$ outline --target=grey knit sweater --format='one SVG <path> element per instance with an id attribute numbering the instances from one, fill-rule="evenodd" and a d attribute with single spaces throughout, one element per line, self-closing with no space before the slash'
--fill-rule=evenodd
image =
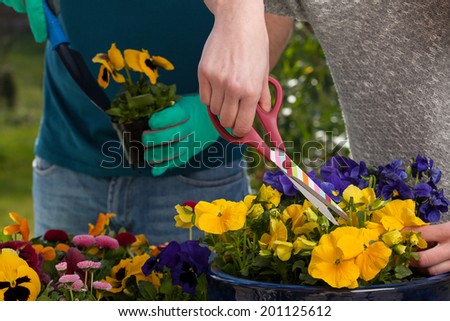
<path id="1" fill-rule="evenodd" d="M 323 48 L 337 89 L 344 118 L 353 160 L 363 160 L 372 165 L 384 164 L 397 158 L 408 162 L 419 153 L 433 159 L 443 173 L 441 183 L 445 196 L 450 197 L 450 0 L 265 0 L 267 11 L 278 14 L 293 16 L 297 19 L 307 21 L 313 29 Z"/>

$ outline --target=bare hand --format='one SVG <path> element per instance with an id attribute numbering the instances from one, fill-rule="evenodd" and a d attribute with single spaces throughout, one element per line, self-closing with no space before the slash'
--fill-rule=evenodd
<path id="1" fill-rule="evenodd" d="M 209 105 L 213 114 L 218 115 L 222 126 L 232 129 L 234 135 L 241 137 L 249 132 L 253 124 L 257 104 L 259 103 L 264 110 L 270 111 L 270 95 L 268 82 L 269 66 L 269 44 L 264 15 L 264 5 L 262 0 L 205 0 L 206 4 L 216 17 L 213 29 L 205 45 L 199 67 L 199 75 L 200 97 L 203 104 Z"/>
<path id="2" fill-rule="evenodd" d="M 436 275 L 450 271 L 450 222 L 444 222 L 446 223 L 425 226 L 418 228 L 414 228 L 415 231 L 421 232 L 421 237 L 428 242 L 429 248 L 419 252 L 419 261 L 411 260 L 411 267 L 415 267 L 425 274 Z"/>

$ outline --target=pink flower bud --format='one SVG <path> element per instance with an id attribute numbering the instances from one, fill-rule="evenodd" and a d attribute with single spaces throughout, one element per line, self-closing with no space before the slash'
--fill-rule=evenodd
<path id="1" fill-rule="evenodd" d="M 119 248 L 119 242 L 115 239 L 109 236 L 105 235 L 100 235 L 96 237 L 95 238 L 95 245 L 101 248 L 115 249 Z"/>
<path id="2" fill-rule="evenodd" d="M 83 247 L 87 247 L 86 248 L 95 244 L 95 237 L 91 235 L 87 234 L 82 234 L 78 235 L 75 235 L 72 240 L 72 243 L 77 246 Z"/>

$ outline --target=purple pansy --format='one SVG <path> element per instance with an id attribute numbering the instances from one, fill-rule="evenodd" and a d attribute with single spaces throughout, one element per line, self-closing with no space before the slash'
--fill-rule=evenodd
<path id="1" fill-rule="evenodd" d="M 410 187 L 403 181 L 399 179 L 395 180 L 391 180 L 386 183 L 382 188 L 381 190 L 381 194 L 385 200 L 391 199 L 400 199 L 405 200 L 414 198 L 413 197 L 413 192 L 412 192 Z"/>
<path id="2" fill-rule="evenodd" d="M 331 183 L 336 187 L 335 182 L 340 181 L 342 185 L 341 191 L 350 185 L 354 185 L 362 189 L 368 186 L 368 181 L 362 178 L 368 176 L 368 171 L 367 167 L 365 163 L 361 161 L 359 164 L 352 159 L 341 156 L 336 156 L 329 159 L 322 167 L 320 171 L 320 176 L 322 177 L 323 181 Z"/>
<path id="3" fill-rule="evenodd" d="M 432 188 L 429 184 L 425 183 L 419 183 L 413 187 L 413 193 L 415 197 L 424 198 L 430 197 L 430 194 L 432 190 Z"/>
<path id="4" fill-rule="evenodd" d="M 164 268 L 170 269 L 173 284 L 181 286 L 182 290 L 187 293 L 192 295 L 194 294 L 198 283 L 197 278 L 199 276 L 207 271 L 210 253 L 211 253 L 209 249 L 200 245 L 198 240 L 190 240 L 180 244 L 175 241 L 170 242 L 158 255 L 147 260 L 145 264 L 143 265 L 142 270 L 145 275 L 149 275 L 154 270 L 159 272 L 163 272 Z"/>
<path id="5" fill-rule="evenodd" d="M 425 175 L 429 176 L 429 181 L 433 183 L 433 184 L 437 184 L 440 181 L 441 177 L 441 172 L 438 168 L 434 168 L 434 161 L 418 154 L 416 157 L 415 161 L 411 166 L 412 171 L 412 175 L 413 177 L 417 177 L 420 179 Z"/>
<path id="6" fill-rule="evenodd" d="M 268 171 L 264 173 L 263 181 L 264 183 L 269 185 L 281 193 L 282 193 L 287 196 L 295 196 L 298 192 L 298 191 L 286 175 L 280 170 L 281 171 L 273 172 Z"/>
<path id="7" fill-rule="evenodd" d="M 449 200 L 443 195 L 443 191 L 438 191 L 434 190 L 430 193 L 431 195 L 428 201 L 423 204 L 420 208 L 420 214 L 421 218 L 429 222 L 438 222 L 440 219 L 440 213 L 444 212 L 448 212 Z"/>

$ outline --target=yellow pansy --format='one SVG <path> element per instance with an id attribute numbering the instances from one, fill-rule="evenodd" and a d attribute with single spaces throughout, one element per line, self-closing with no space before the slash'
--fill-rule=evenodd
<path id="1" fill-rule="evenodd" d="M 176 222 L 176 227 L 185 228 L 189 228 L 193 227 L 193 223 L 192 221 L 194 213 L 192 207 L 190 206 L 183 206 L 178 204 L 175 206 L 176 212 L 179 214 L 174 217 L 174 218 Z"/>
<path id="2" fill-rule="evenodd" d="M 249 209 L 247 215 L 250 218 L 255 219 L 259 217 L 265 210 L 263 206 L 259 203 L 258 202 L 254 202 L 256 199 L 256 195 L 247 195 L 243 200 L 246 205 Z"/>
<path id="3" fill-rule="evenodd" d="M 374 212 L 373 216 L 374 216 L 373 220 L 382 224 L 384 228 L 388 231 L 393 230 L 401 230 L 405 227 L 415 227 L 429 225 L 423 221 L 415 215 L 415 202 L 412 200 L 404 200 L 396 199 L 388 203 L 381 209 Z"/>
<path id="4" fill-rule="evenodd" d="M 275 240 L 273 244 L 274 255 L 277 257 L 282 261 L 286 261 L 290 259 L 293 247 L 293 244 L 290 242 Z"/>
<path id="5" fill-rule="evenodd" d="M 0 251 L 0 301 L 32 301 L 36 299 L 41 289 L 41 283 L 38 275 L 35 270 L 28 266 L 27 262 L 18 256 L 17 252 L 11 249 L 5 248 Z"/>
<path id="6" fill-rule="evenodd" d="M 312 277 L 323 280 L 332 287 L 339 288 L 347 287 L 348 288 L 356 288 L 358 284 L 357 280 L 360 275 L 360 269 L 356 264 L 354 258 L 346 260 L 345 261 L 343 251 L 337 246 L 335 238 L 331 234 L 326 234 L 321 237 L 318 245 L 313 249 L 310 263 L 308 267 L 308 272 Z"/>
<path id="7" fill-rule="evenodd" d="M 291 219 L 291 222 L 292 230 L 303 225 L 306 221 L 307 217 L 305 213 L 311 206 L 312 205 L 309 201 L 305 201 L 302 205 L 298 204 L 294 204 L 290 205 L 287 207 L 285 209 L 282 213 L 283 221 L 285 222 L 289 219 Z"/>
<path id="8" fill-rule="evenodd" d="M 130 252 L 135 254 L 140 255 L 146 252 L 150 245 L 148 240 L 146 236 L 143 234 L 138 234 L 140 235 L 135 235 L 136 239 L 136 241 L 131 244 L 130 248 Z"/>
<path id="9" fill-rule="evenodd" d="M 380 235 L 385 232 L 386 232 L 386 230 L 381 223 L 376 223 L 371 221 L 367 221 L 366 223 L 365 221 L 365 228 L 369 230 L 375 230 L 378 235 Z"/>
<path id="10" fill-rule="evenodd" d="M 196 220 L 195 225 L 201 230 L 207 233 L 217 234 L 221 234 L 228 231 L 232 231 L 241 229 L 245 223 L 248 208 L 243 201 L 239 202 L 228 201 L 224 199 L 220 199 L 212 202 L 199 201 L 195 208 L 195 214 Z"/>
<path id="11" fill-rule="evenodd" d="M 111 75 L 117 83 L 125 83 L 125 77 L 121 74 L 119 72 L 125 65 L 123 56 L 114 43 L 113 43 L 108 51 L 108 54 L 100 53 L 95 56 L 92 60 L 95 63 L 99 63 L 101 64 L 98 76 L 97 81 L 102 88 L 107 88 L 109 84 L 110 79 Z"/>
<path id="12" fill-rule="evenodd" d="M 380 241 L 370 243 L 361 254 L 357 256 L 355 262 L 358 266 L 360 270 L 360 277 L 365 280 L 368 281 L 372 280 L 389 262 L 390 257 L 392 252 L 390 248 Z"/>
<path id="13" fill-rule="evenodd" d="M 376 198 L 375 191 L 371 188 L 367 188 L 361 189 L 354 185 L 349 185 L 343 192 L 342 196 L 345 202 L 340 202 L 339 206 L 345 210 L 351 200 L 352 204 L 361 204 L 356 207 L 353 205 L 352 212 L 347 214 L 349 215 L 348 222 L 342 218 L 338 218 L 338 223 L 342 225 L 349 224 L 349 222 L 354 226 L 358 227 L 360 224 L 359 219 L 357 215 L 357 211 L 361 211 L 366 212 L 367 215 L 371 213 L 366 211 L 369 209 L 369 205 L 373 203 Z M 348 209 L 347 207 L 347 212 L 349 212 Z"/>
<path id="14" fill-rule="evenodd" d="M 364 251 L 364 240 L 362 232 L 360 229 L 350 226 L 343 226 L 345 227 L 340 227 L 330 233 L 331 237 L 333 238 L 336 245 L 342 252 L 342 258 L 345 260 L 354 258 L 360 254 Z"/>
<path id="15" fill-rule="evenodd" d="M 408 239 L 411 245 L 416 246 L 420 249 L 426 249 L 428 246 L 427 242 L 421 237 L 419 232 L 409 231 L 402 231 L 403 236 L 404 234 L 405 239 Z"/>
<path id="16" fill-rule="evenodd" d="M 307 222 L 302 225 L 302 226 L 294 228 L 293 231 L 296 236 L 303 235 L 309 236 L 312 231 L 313 233 L 314 229 L 319 228 L 319 224 L 316 222 Z"/>
<path id="17" fill-rule="evenodd" d="M 279 205 L 281 198 L 282 194 L 280 192 L 268 185 L 262 184 L 259 191 L 258 196 L 258 201 L 266 205 L 263 206 L 268 210 Z"/>
<path id="18" fill-rule="evenodd" d="M 294 254 L 298 254 L 300 251 L 305 250 L 309 251 L 313 249 L 317 244 L 316 242 L 309 240 L 303 235 L 297 237 L 293 244 L 293 248 Z"/>
<path id="19" fill-rule="evenodd" d="M 382 241 L 388 246 L 391 247 L 400 243 L 403 241 L 403 237 L 402 233 L 398 230 L 392 230 L 385 233 L 381 236 Z"/>
<path id="20" fill-rule="evenodd" d="M 157 80 L 159 76 L 158 71 L 158 66 L 166 70 L 173 70 L 174 66 L 166 59 L 160 56 L 151 56 L 147 50 L 143 49 L 140 51 L 133 49 L 128 49 L 124 51 L 125 60 L 128 67 L 135 71 L 142 72 L 146 74 L 152 84 L 156 84 Z"/>
<path id="21" fill-rule="evenodd" d="M 115 70 L 119 71 L 124 68 L 125 64 L 123 56 L 119 49 L 117 48 L 115 43 L 112 43 L 111 47 L 108 51 L 108 56 L 110 64 L 112 65 Z"/>
<path id="22" fill-rule="evenodd" d="M 343 197 L 348 203 L 352 197 L 353 199 L 353 203 L 362 203 L 362 205 L 357 209 L 363 209 L 367 207 L 374 202 L 376 198 L 375 191 L 371 188 L 365 188 L 362 190 L 357 187 L 358 186 L 353 185 L 349 185 L 343 192 Z"/>
<path id="23" fill-rule="evenodd" d="M 108 291 L 114 293 L 119 293 L 125 290 L 127 281 L 131 276 L 135 276 L 137 284 L 141 280 L 146 280 L 150 281 L 154 280 L 154 276 L 150 275 L 148 277 L 144 275 L 142 271 L 142 267 L 146 261 L 150 258 L 150 254 L 144 254 L 131 258 L 123 259 L 116 265 L 111 269 L 111 275 L 106 277 L 104 281 L 108 282 L 113 287 Z"/>
<path id="24" fill-rule="evenodd" d="M 10 211 L 9 216 L 16 224 L 11 225 L 4 227 L 3 232 L 4 235 L 8 235 L 21 234 L 22 238 L 23 241 L 28 242 L 29 238 L 30 231 L 27 219 L 23 218 L 18 214 Z"/>
<path id="25" fill-rule="evenodd" d="M 274 249 L 274 242 L 277 241 L 286 242 L 287 240 L 288 233 L 287 229 L 285 225 L 282 221 L 272 217 L 270 220 L 270 225 L 269 232 L 271 233 L 264 233 L 261 237 L 259 243 L 262 249 L 269 249 L 271 250 Z"/>

